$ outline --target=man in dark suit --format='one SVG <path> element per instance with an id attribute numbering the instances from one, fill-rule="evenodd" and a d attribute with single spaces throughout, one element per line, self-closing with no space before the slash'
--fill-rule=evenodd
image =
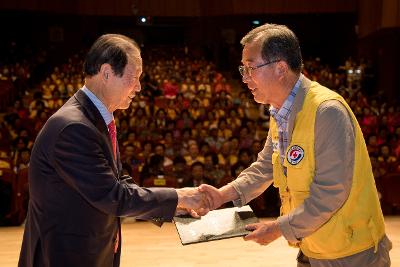
<path id="1" fill-rule="evenodd" d="M 88 53 L 84 64 L 85 86 L 69 99 L 67 103 L 49 119 L 37 137 L 32 151 L 29 176 L 30 180 L 30 202 L 19 262 L 19 266 L 67 266 L 104 267 L 119 266 L 121 247 L 120 216 L 133 216 L 152 221 L 160 225 L 165 221 L 170 221 L 175 213 L 190 209 L 193 215 L 206 213 L 210 204 L 196 188 L 175 189 L 171 188 L 142 188 L 125 181 L 126 176 L 121 176 L 121 167 L 116 139 L 116 131 L 113 116 L 114 110 L 128 108 L 134 96 L 141 89 L 139 78 L 142 72 L 142 61 L 138 45 L 131 39 L 121 35 L 107 34 L 97 39 Z"/>

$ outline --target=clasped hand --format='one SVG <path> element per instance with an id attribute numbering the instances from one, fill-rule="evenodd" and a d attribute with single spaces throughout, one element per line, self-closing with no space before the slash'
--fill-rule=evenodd
<path id="1" fill-rule="evenodd" d="M 176 215 L 189 214 L 196 218 L 207 214 L 210 210 L 214 210 L 223 204 L 222 200 L 222 196 L 218 189 L 214 187 L 207 185 L 202 185 L 198 188 L 186 188 L 176 189 L 178 196 L 178 203 L 176 213 Z"/>

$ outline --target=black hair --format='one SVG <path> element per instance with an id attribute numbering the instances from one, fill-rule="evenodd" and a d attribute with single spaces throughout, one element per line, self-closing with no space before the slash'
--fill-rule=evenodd
<path id="1" fill-rule="evenodd" d="M 128 63 L 129 55 L 133 53 L 140 53 L 140 49 L 137 43 L 132 39 L 123 35 L 117 34 L 106 34 L 99 37 L 94 43 L 87 54 L 83 65 L 83 69 L 85 76 L 91 76 L 95 75 L 99 72 L 102 65 L 106 63 L 110 64 L 114 74 L 120 77 L 123 75 L 125 67 Z"/>

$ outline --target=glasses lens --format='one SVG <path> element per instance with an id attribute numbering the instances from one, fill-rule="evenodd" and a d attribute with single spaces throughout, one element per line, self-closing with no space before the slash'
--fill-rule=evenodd
<path id="1" fill-rule="evenodd" d="M 241 75 L 244 76 L 245 74 L 245 66 L 241 65 L 243 66 L 239 66 L 238 68 Z"/>

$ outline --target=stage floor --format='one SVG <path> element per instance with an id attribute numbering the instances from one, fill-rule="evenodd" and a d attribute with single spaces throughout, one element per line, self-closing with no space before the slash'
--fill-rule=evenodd
<path id="1" fill-rule="evenodd" d="M 253 242 L 246 242 L 241 238 L 236 238 L 184 246 L 182 246 L 175 228 L 172 223 L 165 223 L 161 229 L 148 222 L 127 222 L 122 225 L 123 237 L 123 243 L 121 263 L 121 267 L 127 267 L 131 266 L 140 267 L 158 266 L 169 267 L 192 267 L 217 266 L 240 267 L 246 266 L 259 267 L 263 266 L 280 267 L 296 266 L 296 260 L 297 250 L 289 247 L 284 239 L 280 238 L 268 246 L 261 246 Z M 0 267 L 15 267 L 17 264 L 23 232 L 23 227 L 4 227 L 0 229 Z M 385 218 L 387 234 L 393 243 L 393 248 L 390 253 L 393 267 L 400 267 L 400 216 Z"/>

